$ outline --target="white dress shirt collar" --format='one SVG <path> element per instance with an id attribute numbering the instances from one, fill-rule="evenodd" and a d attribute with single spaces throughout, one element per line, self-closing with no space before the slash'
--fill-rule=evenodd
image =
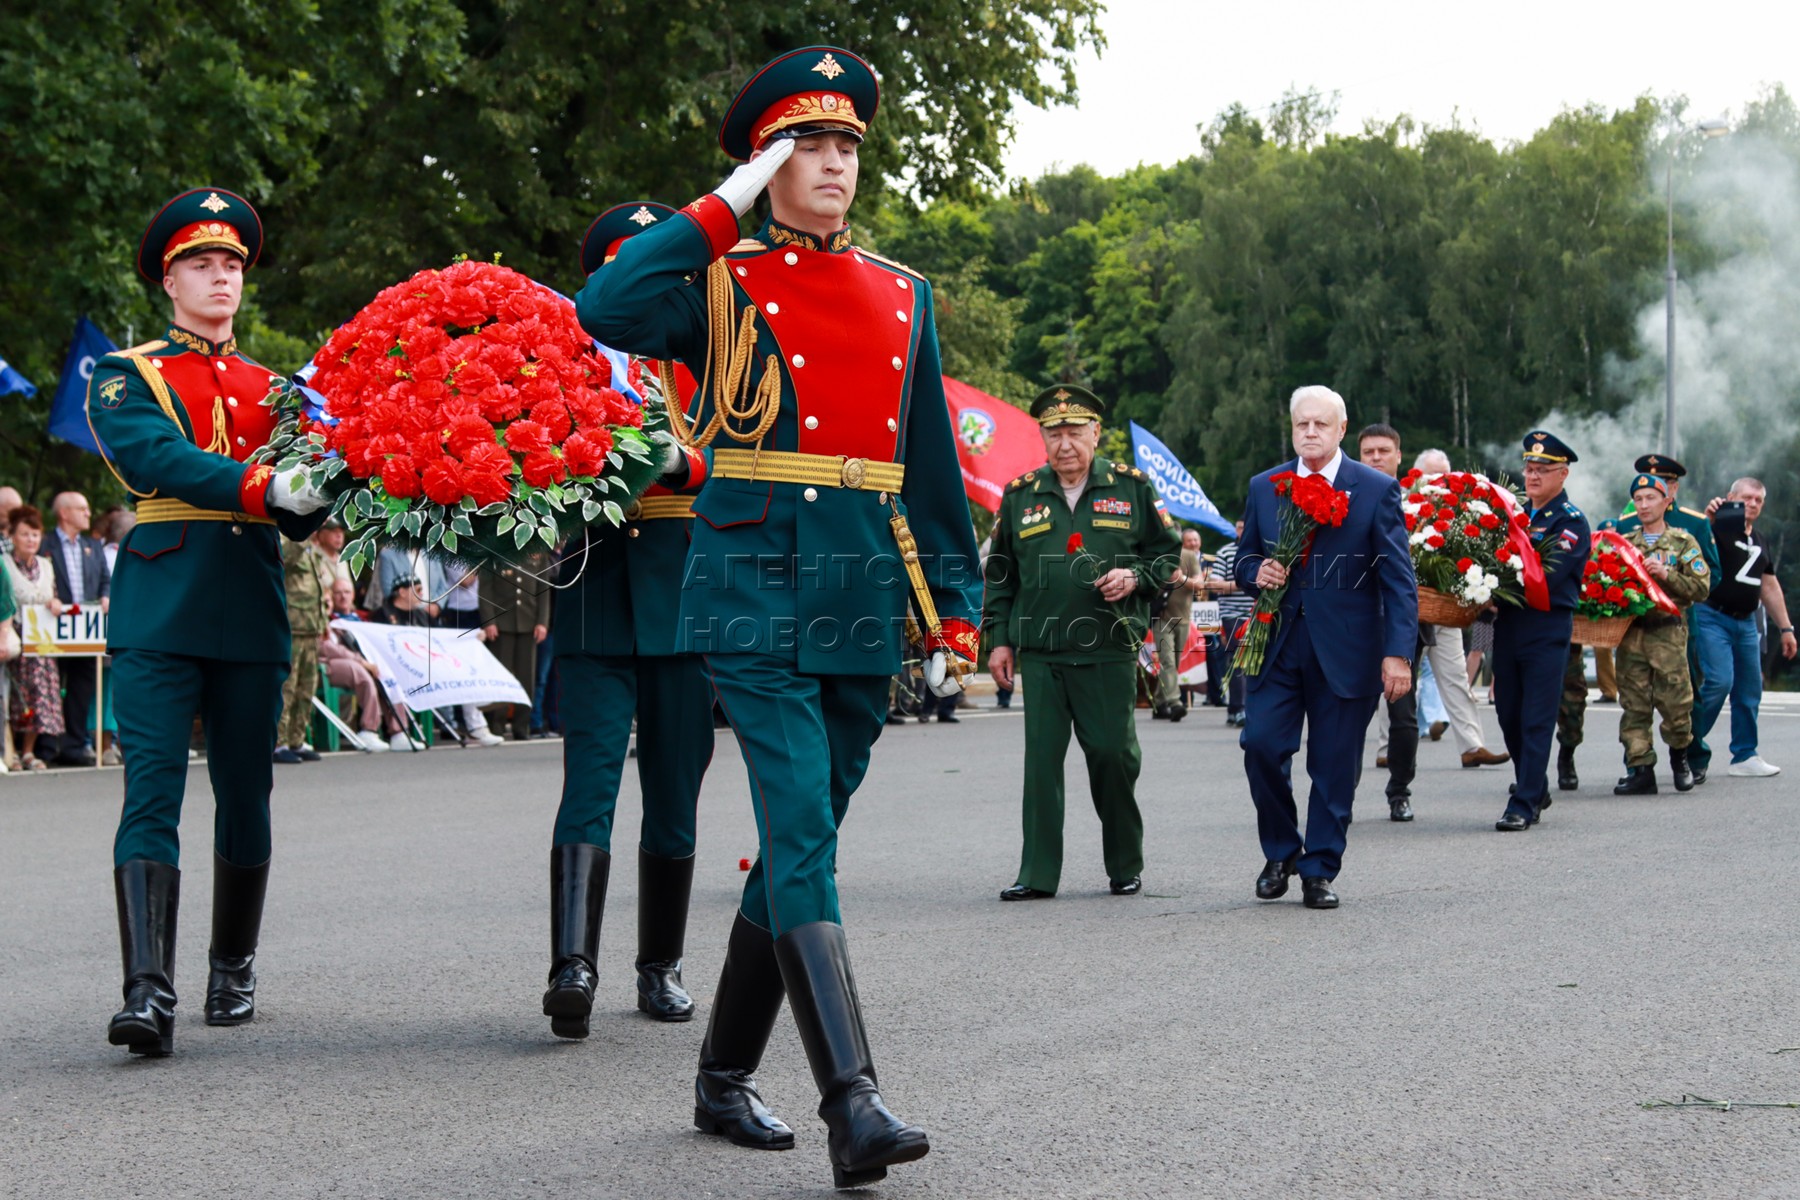
<path id="1" fill-rule="evenodd" d="M 1297 459 L 1296 474 L 1303 478 L 1315 474 L 1322 474 L 1335 488 L 1335 481 L 1344 458 L 1340 447 L 1320 471 L 1316 472 L 1306 466 L 1304 460 Z"/>

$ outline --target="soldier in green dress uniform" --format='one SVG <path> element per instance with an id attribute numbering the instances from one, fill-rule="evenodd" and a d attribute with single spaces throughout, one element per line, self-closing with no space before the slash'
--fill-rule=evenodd
<path id="1" fill-rule="evenodd" d="M 680 590 L 693 520 L 693 499 L 660 483 L 628 508 L 623 527 L 599 525 L 564 550 L 551 641 L 558 661 L 564 740 L 564 782 L 550 851 L 552 963 L 542 1007 L 558 1037 L 587 1036 L 610 865 L 612 825 L 635 715 L 638 734 L 637 766 L 643 807 L 638 852 L 638 1009 L 661 1021 L 689 1021 L 695 1009 L 680 977 L 694 865 L 697 799 L 713 750 L 712 691 L 700 656 L 676 651 Z M 674 216 L 673 208 L 638 201 L 609 208 L 590 227 L 582 247 L 583 272 L 590 276 L 611 260 L 625 239 Z M 690 485 L 703 481 L 702 471 L 689 470 Z"/>
<path id="2" fill-rule="evenodd" d="M 245 270 L 256 262 L 262 241 L 261 222 L 246 199 L 220 188 L 200 188 L 175 197 L 151 222 L 138 250 L 138 270 L 172 300 L 173 321 L 163 338 L 103 357 L 91 377 L 87 398 L 88 419 L 116 477 L 138 500 L 138 523 L 121 546 L 114 577 L 109 638 L 118 737 L 125 756 L 125 800 L 114 846 L 115 884 L 123 955 L 125 1006 L 111 1021 L 108 1040 L 140 1054 L 166 1055 L 172 1048 L 175 941 L 180 879 L 178 833 L 193 716 L 203 720 L 215 809 L 212 933 L 206 1023 L 239 1024 L 253 1017 L 255 957 L 270 857 L 269 799 L 282 685 L 292 657 L 278 533 L 307 539 L 323 521 L 327 502 L 296 468 L 281 472 L 246 461 L 267 441 L 274 419 L 263 398 L 289 382 L 239 353 L 233 331 Z"/>
<path id="3" fill-rule="evenodd" d="M 1009 484 L 995 519 L 992 550 L 987 563 L 983 626 L 992 646 L 988 666 L 1000 686 L 1011 686 L 1016 671 L 1024 686 L 1026 721 L 1022 860 L 1016 883 L 1001 892 L 1002 901 L 1053 897 L 1058 889 L 1063 859 L 1064 761 L 1072 728 L 1086 756 L 1092 799 L 1102 824 L 1103 854 L 1112 894 L 1133 896 L 1141 890 L 1143 828 L 1134 790 L 1142 760 L 1135 728 L 1138 660 L 1149 618 L 1147 598 L 1173 577 L 1180 587 L 1180 536 L 1145 473 L 1134 467 L 1096 455 L 1104 403 L 1090 391 L 1075 385 L 1055 385 L 1038 394 L 1030 409 L 1042 428 L 1049 463 Z"/>
<path id="4" fill-rule="evenodd" d="M 1653 611 L 1637 618 L 1627 630 L 1616 654 L 1621 716 L 1619 736 L 1624 749 L 1627 774 L 1614 789 L 1615 794 L 1654 794 L 1656 752 L 1650 726 L 1655 715 L 1661 712 L 1663 740 L 1668 747 L 1672 778 L 1677 791 L 1690 791 L 1695 783 L 1688 758 L 1692 735 L 1693 694 L 1688 666 L 1689 632 L 1685 616 Z M 1653 578 L 1683 611 L 1706 596 L 1715 577 L 1695 536 L 1672 523 L 1674 504 L 1666 482 L 1656 474 L 1640 473 L 1631 480 L 1631 497 L 1636 510 L 1630 531 L 1623 538 L 1641 553 Z"/>
<path id="5" fill-rule="evenodd" d="M 925 1131 L 899 1121 L 883 1104 L 847 952 L 835 877 L 837 832 L 885 723 L 889 678 L 901 669 L 908 620 L 923 631 L 927 681 L 939 695 L 954 694 L 977 649 L 978 561 L 944 392 L 929 281 L 856 245 L 845 219 L 857 187 L 857 150 L 879 96 L 873 70 L 848 50 L 820 46 L 791 51 L 763 67 L 732 101 L 721 130 L 721 148 L 743 163 L 721 187 L 626 241 L 576 299 L 583 326 L 607 346 L 686 366 L 700 382 L 692 427 L 670 406 L 678 437 L 703 451 L 705 477 L 695 500 L 675 649 L 704 655 L 717 698 L 745 757 L 761 842 L 728 947 L 696 1082 L 696 1125 L 750 1147 L 790 1147 L 793 1134 L 764 1108 L 752 1078 L 786 991 L 820 1093 L 834 1178 L 840 1187 L 872 1182 L 930 1149 Z M 767 187 L 772 218 L 740 242 L 738 220 Z"/>

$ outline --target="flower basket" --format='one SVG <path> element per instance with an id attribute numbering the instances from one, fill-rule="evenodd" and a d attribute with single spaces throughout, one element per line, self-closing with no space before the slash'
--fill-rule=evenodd
<path id="1" fill-rule="evenodd" d="M 646 411 L 611 387 L 611 367 L 579 325 L 572 303 L 516 272 L 492 263 L 462 261 L 442 270 L 426 270 L 381 292 L 317 352 L 311 385 L 325 400 L 323 413 L 308 413 L 301 392 L 271 396 L 278 420 L 266 457 L 281 466 L 307 465 L 351 534 L 343 556 L 358 572 L 384 542 L 455 558 L 470 566 L 519 561 L 602 520 L 619 525 L 627 506 L 657 478 L 662 451 L 645 432 Z"/>
<path id="2" fill-rule="evenodd" d="M 1455 628 L 1464 628 L 1474 623 L 1482 610 L 1482 605 L 1464 604 L 1452 596 L 1426 586 L 1420 586 L 1418 590 L 1419 623 Z"/>
<path id="3" fill-rule="evenodd" d="M 1617 648 L 1635 618 L 1630 616 L 1618 616 L 1594 618 L 1578 615 L 1574 618 L 1572 640 L 1575 644 L 1600 648 Z"/>

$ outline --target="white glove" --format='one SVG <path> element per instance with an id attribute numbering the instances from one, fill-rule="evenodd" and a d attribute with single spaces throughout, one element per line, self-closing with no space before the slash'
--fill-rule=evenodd
<path id="1" fill-rule="evenodd" d="M 687 455 L 681 444 L 668 430 L 655 430 L 649 436 L 653 445 L 662 447 L 662 456 L 658 470 L 660 475 L 668 475 L 684 469 L 687 464 Z"/>
<path id="2" fill-rule="evenodd" d="M 950 653 L 942 648 L 933 652 L 924 665 L 924 680 L 929 690 L 936 696 L 942 698 L 958 695 L 964 690 L 959 676 L 950 671 Z"/>
<path id="3" fill-rule="evenodd" d="M 302 516 L 309 515 L 329 506 L 332 501 L 312 483 L 307 468 L 292 467 L 275 474 L 268 493 L 268 504 Z"/>
<path id="4" fill-rule="evenodd" d="M 713 193 L 725 201 L 739 218 L 744 216 L 781 166 L 794 152 L 794 141 L 790 137 L 777 140 L 755 158 L 739 166 Z"/>

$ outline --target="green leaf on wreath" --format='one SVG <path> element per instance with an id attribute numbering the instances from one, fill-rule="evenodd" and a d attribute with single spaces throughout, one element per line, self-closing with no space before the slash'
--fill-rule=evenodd
<path id="1" fill-rule="evenodd" d="M 360 490 L 355 493 L 355 502 L 358 509 L 362 514 L 372 516 L 376 508 L 374 497 L 366 490 Z"/>
<path id="2" fill-rule="evenodd" d="M 542 540 L 546 547 L 554 548 L 557 539 L 555 527 L 553 524 L 540 527 L 538 531 L 538 537 Z"/>
<path id="3" fill-rule="evenodd" d="M 514 538 L 515 548 L 522 550 L 534 535 L 536 531 L 535 526 L 521 522 L 514 530 Z"/>
<path id="4" fill-rule="evenodd" d="M 399 533 L 403 527 L 406 515 L 404 512 L 395 512 L 390 514 L 386 524 L 386 535 L 391 538 Z"/>
<path id="5" fill-rule="evenodd" d="M 543 494 L 549 506 L 558 512 L 566 511 L 559 488 L 552 488 L 546 490 Z"/>
<path id="6" fill-rule="evenodd" d="M 592 522 L 602 513 L 602 504 L 591 500 L 587 500 L 582 502 L 581 514 L 584 522 Z"/>
<path id="7" fill-rule="evenodd" d="M 518 523 L 517 519 L 510 513 L 503 513 L 499 518 L 496 524 L 496 535 L 503 535 L 514 528 Z"/>
<path id="8" fill-rule="evenodd" d="M 413 511 L 406 515 L 404 523 L 407 530 L 414 537 L 422 536 L 425 517 L 425 514 L 419 511 Z"/>
<path id="9" fill-rule="evenodd" d="M 550 510 L 549 502 L 542 492 L 533 491 L 527 498 L 527 502 L 531 508 L 540 514 L 547 514 Z"/>
<path id="10" fill-rule="evenodd" d="M 445 530 L 442 540 L 442 548 L 447 552 L 453 554 L 457 552 L 458 544 L 457 535 L 454 530 Z"/>
<path id="11" fill-rule="evenodd" d="M 367 564 L 367 558 L 361 550 L 352 555 L 349 561 L 349 568 L 352 575 L 361 574 Z"/>
<path id="12" fill-rule="evenodd" d="M 462 512 L 473 512 L 477 510 L 477 504 L 473 497 L 465 495 L 459 502 L 459 507 Z"/>
<path id="13" fill-rule="evenodd" d="M 603 512 L 607 520 L 615 527 L 622 525 L 624 518 L 624 510 L 614 501 L 608 500 L 603 503 Z"/>
<path id="14" fill-rule="evenodd" d="M 430 551 L 436 548 L 442 539 L 445 529 L 442 525 L 433 524 L 426 534 L 426 550 Z"/>
<path id="15" fill-rule="evenodd" d="M 491 516 L 505 512 L 507 507 L 505 501 L 497 501 L 481 507 L 476 510 L 476 515 L 485 516 Z"/>
<path id="16" fill-rule="evenodd" d="M 608 462 L 615 470 L 623 468 L 623 458 L 615 451 L 609 451 L 606 457 Z"/>
<path id="17" fill-rule="evenodd" d="M 474 533 L 472 523 L 467 515 L 459 514 L 451 520 L 451 529 L 459 535 L 473 537 Z"/>

